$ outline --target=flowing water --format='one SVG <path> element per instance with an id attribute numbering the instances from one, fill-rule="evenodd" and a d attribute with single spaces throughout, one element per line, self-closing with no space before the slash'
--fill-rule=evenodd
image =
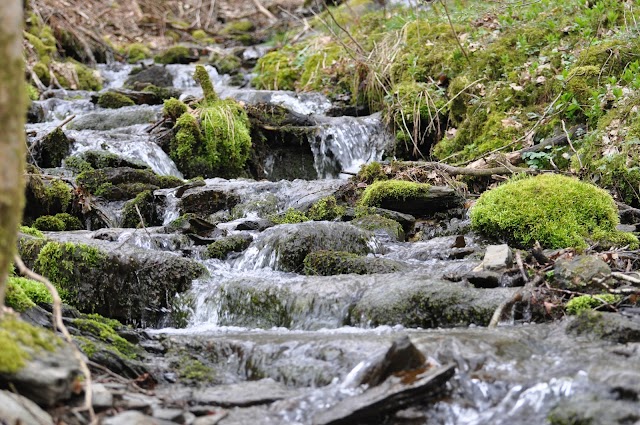
<path id="1" fill-rule="evenodd" d="M 353 317 L 352 306 L 365 295 L 393 284 L 401 287 L 426 278 L 435 280 L 451 274 L 463 274 L 479 264 L 477 259 L 450 259 L 452 237 L 443 237 L 424 242 L 406 243 L 372 237 L 367 244 L 368 255 L 395 261 L 403 267 L 399 273 L 313 277 L 282 270 L 277 243 L 302 225 L 280 225 L 261 232 L 244 230 L 255 238 L 245 252 L 225 260 L 201 260 L 209 274 L 193 282 L 191 290 L 179 297 L 184 309 L 189 313 L 186 329 L 167 328 L 152 331 L 180 344 L 196 347 L 202 345 L 217 355 L 221 384 L 270 377 L 296 391 L 293 396 L 269 405 L 238 409 L 221 423 L 314 423 L 317 413 L 364 390 L 349 386 L 349 372 L 400 337 L 407 334 L 432 366 L 454 364 L 457 372 L 432 403 L 407 406 L 387 423 L 467 424 L 543 424 L 551 409 L 563 400 L 611 392 L 611 378 L 640 368 L 639 357 L 600 343 L 567 337 L 564 323 L 546 324 L 509 323 L 496 329 L 476 327 L 445 329 L 412 329 L 395 324 L 376 326 Z M 356 171 L 361 164 L 380 159 L 390 139 L 378 114 L 365 117 L 330 117 L 323 115 L 332 105 L 323 95 L 237 89 L 227 85 L 228 78 L 208 69 L 219 93 L 249 103 L 266 102 L 284 106 L 298 113 L 313 116 L 318 124 L 308 141 L 318 176 L 318 180 L 268 181 L 208 179 L 200 190 L 218 190 L 234 194 L 240 201 L 219 228 L 233 235 L 240 223 L 263 219 L 269 214 L 307 205 L 334 192 L 344 183 L 342 171 Z M 90 93 L 56 91 L 55 97 L 39 102 L 46 114 L 46 122 L 26 126 L 41 137 L 70 115 L 77 116 L 66 133 L 75 140 L 73 153 L 99 148 L 149 165 L 157 174 L 181 176 L 175 165 L 144 129 L 160 115 L 159 106 L 135 106 L 113 111 L 96 107 L 90 100 Z M 121 231 L 116 242 L 132 244 L 145 249 L 171 251 L 199 257 L 201 252 L 183 235 L 165 234 L 162 227 L 142 232 L 131 229 Z M 195 96 L 200 94 L 192 79 L 193 66 L 170 65 L 175 87 Z M 176 189 L 163 189 L 154 194 L 164 202 L 163 225 L 169 224 L 181 214 Z M 131 68 L 127 65 L 102 66 L 107 88 L 121 87 Z M 316 223 L 328 232 L 335 231 L 337 223 Z M 479 242 L 467 236 L 467 247 L 478 248 Z"/>

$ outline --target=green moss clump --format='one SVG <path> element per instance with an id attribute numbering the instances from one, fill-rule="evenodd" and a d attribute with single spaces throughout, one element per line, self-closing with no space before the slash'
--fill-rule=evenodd
<path id="1" fill-rule="evenodd" d="M 29 100 L 32 101 L 38 100 L 40 95 L 38 89 L 31 84 L 26 83 L 25 82 L 27 95 Z"/>
<path id="2" fill-rule="evenodd" d="M 207 39 L 208 37 L 208 35 L 205 30 L 199 29 L 192 31 L 191 35 L 195 40 L 202 41 Z"/>
<path id="3" fill-rule="evenodd" d="M 126 52 L 127 59 L 128 63 L 133 64 L 145 59 L 149 58 L 151 56 L 151 52 L 148 47 L 143 44 L 139 43 L 133 43 L 127 47 Z"/>
<path id="4" fill-rule="evenodd" d="M 85 171 L 90 171 L 94 169 L 90 163 L 83 158 L 79 156 L 73 155 L 75 156 L 70 156 L 64 159 L 64 166 L 68 169 L 74 171 L 77 175 Z"/>
<path id="5" fill-rule="evenodd" d="M 169 118 L 175 122 L 181 116 L 188 111 L 187 105 L 183 102 L 175 98 L 170 98 L 165 100 L 164 99 L 163 114 L 164 116 Z"/>
<path id="6" fill-rule="evenodd" d="M 175 124 L 176 135 L 170 144 L 169 154 L 183 174 L 189 178 L 198 176 L 207 177 L 237 177 L 243 170 L 251 149 L 251 140 L 248 116 L 242 107 L 235 101 L 230 99 L 219 100 L 214 92 L 207 74 L 203 67 L 197 67 L 196 76 L 203 86 L 205 97 L 203 104 L 198 110 L 200 121 L 188 113 L 182 114 Z"/>
<path id="7" fill-rule="evenodd" d="M 70 60 L 72 64 L 78 79 L 78 84 L 76 89 L 80 90 L 95 91 L 100 91 L 102 88 L 102 80 L 98 72 L 90 68 L 83 64 L 76 61 Z M 74 88 L 70 86 L 66 88 Z"/>
<path id="8" fill-rule="evenodd" d="M 218 96 L 214 89 L 209 75 L 204 66 L 200 65 L 197 65 L 193 77 L 196 82 L 199 83 L 203 91 L 205 105 L 219 100 Z"/>
<path id="9" fill-rule="evenodd" d="M 150 226 L 154 224 L 156 220 L 154 204 L 154 200 L 153 191 L 148 190 L 138 194 L 133 200 L 127 202 L 123 208 L 122 217 L 122 227 L 134 228 Z M 141 223 L 140 215 L 145 222 Z M 137 205 L 138 210 L 135 210 Z M 139 209 L 140 214 L 137 213 Z"/>
<path id="10" fill-rule="evenodd" d="M 534 177 L 515 178 L 496 188 L 486 192 L 480 197 L 471 211 L 471 220 L 473 228 L 489 236 L 502 239 L 521 247 L 529 247 L 536 241 L 548 248 L 564 248 L 568 247 L 583 248 L 588 247 L 587 240 L 622 241 L 635 247 L 639 244 L 637 238 L 631 234 L 617 231 L 616 226 L 619 222 L 617 208 L 612 198 L 607 192 L 592 185 L 578 180 L 560 175 L 545 174 Z"/>
<path id="11" fill-rule="evenodd" d="M 383 199 L 390 202 L 397 201 L 403 201 L 408 199 L 421 197 L 427 195 L 431 186 L 425 183 L 419 183 L 396 180 L 390 180 L 386 181 L 377 181 L 366 188 L 360 200 L 360 204 L 364 206 L 371 206 L 378 207 L 382 205 Z"/>
<path id="12" fill-rule="evenodd" d="M 199 383 L 206 383 L 211 381 L 214 377 L 214 370 L 210 367 L 205 365 L 200 361 L 191 357 L 183 356 L 179 363 L 179 372 L 181 378 Z"/>
<path id="13" fill-rule="evenodd" d="M 271 216 L 270 215 L 269 219 L 276 224 L 292 224 L 310 221 L 310 219 L 302 212 L 293 208 L 288 208 L 284 214 Z"/>
<path id="14" fill-rule="evenodd" d="M 585 310 L 591 310 L 596 308 L 605 304 L 615 304 L 619 299 L 618 297 L 612 294 L 601 294 L 596 296 L 588 295 L 577 296 L 571 299 L 565 306 L 566 312 L 571 315 L 576 315 Z"/>
<path id="15" fill-rule="evenodd" d="M 49 279 L 57 289 L 63 301 L 80 309 L 88 307 L 77 303 L 77 289 L 82 279 L 87 272 L 93 268 L 97 267 L 101 262 L 105 261 L 106 256 L 96 248 L 83 244 L 76 244 L 69 242 L 65 243 L 55 242 L 52 241 L 45 244 L 39 252 L 35 262 L 35 270 Z"/>
<path id="16" fill-rule="evenodd" d="M 36 238 L 42 239 L 45 237 L 44 236 L 41 231 L 35 228 L 27 226 L 20 226 L 19 231 L 24 234 L 32 236 Z"/>
<path id="17" fill-rule="evenodd" d="M 327 220 L 326 221 L 337 219 L 345 213 L 345 207 L 338 205 L 335 196 L 329 196 L 321 199 L 312 205 L 306 215 L 310 220 L 319 221 Z"/>
<path id="18" fill-rule="evenodd" d="M 358 217 L 350 223 L 365 230 L 373 231 L 375 233 L 381 232 L 387 235 L 394 240 L 401 241 L 405 241 L 405 234 L 402 225 L 395 220 L 375 214 L 365 214 Z"/>
<path id="19" fill-rule="evenodd" d="M 232 235 L 216 241 L 208 245 L 205 254 L 205 258 L 214 258 L 223 260 L 232 252 L 241 252 L 248 248 L 252 241 L 252 237 L 245 235 Z"/>
<path id="20" fill-rule="evenodd" d="M 53 216 L 60 220 L 64 223 L 64 230 L 68 231 L 81 230 L 84 228 L 79 218 L 70 214 L 66 213 L 60 213 Z"/>
<path id="21" fill-rule="evenodd" d="M 225 25 L 225 26 L 221 31 L 222 34 L 233 34 L 250 32 L 255 30 L 255 24 L 251 21 L 247 19 L 243 19 L 239 20 L 233 21 Z"/>
<path id="22" fill-rule="evenodd" d="M 33 224 L 33 227 L 39 230 L 44 231 L 65 231 L 65 223 L 60 219 L 54 216 L 46 215 L 37 218 Z"/>
<path id="23" fill-rule="evenodd" d="M 65 134 L 59 126 L 42 138 L 42 139 L 39 143 L 39 153 L 40 157 L 38 162 L 39 166 L 47 168 L 61 166 L 62 160 L 69 154 L 72 141 Z"/>
<path id="24" fill-rule="evenodd" d="M 221 74 L 236 74 L 242 66 L 242 60 L 235 55 L 229 54 L 227 55 L 212 55 L 209 61 L 217 70 Z"/>
<path id="25" fill-rule="evenodd" d="M 59 203 L 60 207 L 63 211 L 67 210 L 71 202 L 73 195 L 72 188 L 60 179 L 57 179 L 52 181 L 50 185 L 45 187 L 45 195 L 46 203 L 50 206 Z"/>
<path id="26" fill-rule="evenodd" d="M 299 71 L 294 64 L 290 56 L 282 51 L 275 51 L 266 54 L 259 59 L 254 70 L 257 75 L 251 82 L 257 89 L 276 90 L 294 90 L 296 81 L 299 75 Z"/>
<path id="27" fill-rule="evenodd" d="M 160 53 L 159 55 L 155 56 L 155 62 L 162 64 L 172 64 L 176 63 L 180 64 L 184 64 L 188 63 L 192 61 L 190 51 L 186 46 L 173 46 Z"/>
<path id="28" fill-rule="evenodd" d="M 21 286 L 15 282 L 16 277 L 10 277 L 7 282 L 6 288 L 5 299 L 5 303 L 7 307 L 9 307 L 18 312 L 23 312 L 30 308 L 35 306 L 35 304 L 25 293 Z"/>
<path id="29" fill-rule="evenodd" d="M 111 91 L 107 91 L 99 96 L 97 104 L 102 108 L 117 109 L 123 107 L 136 105 L 132 99 L 125 95 L 117 92 Z"/>
<path id="30" fill-rule="evenodd" d="M 115 353 L 123 357 L 133 359 L 137 358 L 139 351 L 137 347 L 119 335 L 117 333 L 112 325 L 120 322 L 114 321 L 110 322 L 102 320 L 97 320 L 90 318 L 84 318 L 82 319 L 75 319 L 72 321 L 72 325 L 83 331 L 88 333 L 99 340 L 109 345 Z"/>
<path id="31" fill-rule="evenodd" d="M 36 75 L 45 86 L 49 86 L 51 81 L 51 77 L 50 72 L 48 66 L 42 62 L 38 62 L 33 65 L 33 70 Z M 35 100 L 37 99 L 32 99 Z"/>
<path id="32" fill-rule="evenodd" d="M 373 183 L 379 180 L 387 180 L 388 176 L 383 169 L 382 165 L 378 162 L 374 162 L 362 165 L 359 171 L 354 179 L 359 182 L 363 182 L 369 184 Z"/>
<path id="33" fill-rule="evenodd" d="M 15 373 L 23 367 L 31 357 L 31 353 L 39 351 L 52 351 L 61 344 L 60 339 L 51 332 L 42 328 L 31 325 L 16 318 L 11 315 L 5 314 L 0 319 L 0 348 L 0 373 L 7 374 Z"/>

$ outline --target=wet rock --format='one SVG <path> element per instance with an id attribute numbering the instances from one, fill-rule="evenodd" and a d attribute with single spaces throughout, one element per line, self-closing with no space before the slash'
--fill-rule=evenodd
<path id="1" fill-rule="evenodd" d="M 580 336 L 586 337 L 593 340 L 602 339 L 619 343 L 640 342 L 640 318 L 627 316 L 616 313 L 600 312 L 589 310 L 585 310 L 572 321 L 567 327 L 567 333 Z"/>
<path id="2" fill-rule="evenodd" d="M 510 299 L 515 290 L 511 288 L 477 289 L 460 282 L 449 282 L 433 279 L 428 276 L 411 276 L 413 277 L 390 278 L 385 285 L 378 285 L 366 291 L 361 299 L 357 302 L 352 311 L 352 324 L 387 325 L 401 324 L 407 327 L 420 327 L 424 328 L 462 326 L 473 324 L 484 326 L 488 324 L 495 309 L 504 301 Z"/>
<path id="3" fill-rule="evenodd" d="M 555 262 L 554 271 L 553 285 L 562 289 L 582 291 L 589 290 L 595 284 L 594 279 L 600 279 L 611 275 L 611 270 L 607 264 L 602 260 L 594 256 L 585 255 L 581 255 L 569 260 L 561 259 Z M 600 289 L 598 285 L 594 289 Z"/>
<path id="4" fill-rule="evenodd" d="M 139 105 L 145 104 L 150 105 L 163 105 L 164 100 L 172 97 L 179 98 L 181 94 L 180 90 L 172 88 L 162 88 L 153 85 L 149 85 L 145 89 L 140 91 L 123 89 L 115 89 L 111 91 L 127 96 L 136 104 Z"/>
<path id="5" fill-rule="evenodd" d="M 178 187 L 175 192 L 175 197 L 177 198 L 181 198 L 187 190 L 198 187 L 206 186 L 206 184 L 204 180 L 195 180 L 193 181 L 187 182 L 187 183 Z"/>
<path id="6" fill-rule="evenodd" d="M 87 310 L 128 323 L 132 322 L 152 326 L 162 317 L 174 295 L 189 288 L 192 280 L 204 273 L 203 266 L 194 261 L 161 251 L 146 250 L 127 244 L 92 239 L 93 232 L 77 232 L 66 234 L 50 234 L 52 241 L 45 240 L 21 239 L 20 252 L 27 265 L 44 275 L 54 279 L 62 287 L 74 295 L 69 301 L 81 310 Z M 49 255 L 56 255 L 59 260 L 68 265 L 62 269 L 54 269 Z M 40 251 L 46 247 L 44 256 L 40 256 Z"/>
<path id="7" fill-rule="evenodd" d="M 140 124 L 147 124 L 157 121 L 160 114 L 159 107 L 153 108 L 145 106 L 133 106 L 114 110 L 102 111 L 85 114 L 77 118 L 68 124 L 67 128 L 77 130 L 108 130 Z"/>
<path id="8" fill-rule="evenodd" d="M 206 250 L 206 258 L 215 258 L 224 260 L 231 252 L 241 252 L 248 248 L 254 238 L 249 234 L 237 234 L 229 236 L 217 240 L 209 245 Z"/>
<path id="9" fill-rule="evenodd" d="M 593 396 L 574 396 L 567 400 L 562 400 L 557 406 L 552 409 L 547 418 L 550 425 L 582 424 L 597 425 L 621 425 L 635 423 L 640 419 L 640 406 L 637 401 L 606 399 L 597 399 Z"/>
<path id="10" fill-rule="evenodd" d="M 376 273 L 380 274 L 397 272 L 406 269 L 405 265 L 399 262 L 392 260 L 383 258 L 364 256 L 342 251 L 317 250 L 309 253 L 304 260 L 304 273 L 308 275 L 314 275 L 329 276 L 343 274 L 372 274 Z"/>
<path id="11" fill-rule="evenodd" d="M 275 401 L 294 396 L 300 394 L 299 390 L 290 389 L 279 383 L 271 379 L 264 379 L 256 381 L 249 381 L 237 384 L 224 385 L 193 390 L 192 401 L 199 404 L 227 407 L 244 407 L 271 403 Z"/>
<path id="12" fill-rule="evenodd" d="M 27 155 L 30 160 L 34 160 L 37 165 L 42 168 L 51 168 L 60 167 L 63 159 L 69 155 L 71 146 L 74 141 L 66 136 L 59 126 L 52 131 L 33 143 L 30 147 L 30 151 L 31 155 Z"/>
<path id="13" fill-rule="evenodd" d="M 182 195 L 180 203 L 180 214 L 191 213 L 205 217 L 221 210 L 231 209 L 240 202 L 239 197 L 231 191 L 227 191 L 217 188 L 205 187 L 197 187 L 189 189 Z"/>
<path id="14" fill-rule="evenodd" d="M 376 386 L 384 381 L 393 374 L 403 371 L 417 369 L 425 363 L 425 357 L 411 342 L 407 335 L 393 341 L 392 345 L 386 350 L 373 355 L 368 359 L 362 362 L 352 370 L 341 385 L 346 388 L 353 388 L 361 385 Z"/>
<path id="15" fill-rule="evenodd" d="M 153 85 L 159 87 L 169 87 L 173 86 L 173 76 L 165 66 L 153 65 L 130 76 L 125 82 L 125 87 L 130 87 L 136 89 L 141 89 L 148 85 Z"/>
<path id="16" fill-rule="evenodd" d="M 433 238 L 428 241 L 414 243 L 411 250 L 406 253 L 407 258 L 424 261 L 435 259 L 445 260 L 458 259 L 463 258 L 475 252 L 478 245 L 469 241 L 468 246 L 460 247 L 455 247 L 459 242 L 458 236 L 446 236 L 442 237 Z"/>
<path id="17" fill-rule="evenodd" d="M 357 218 L 350 223 L 365 230 L 372 231 L 379 239 L 384 240 L 401 241 L 402 243 L 405 239 L 405 233 L 401 224 L 394 220 L 378 215 L 369 215 Z"/>
<path id="18" fill-rule="evenodd" d="M 221 409 L 216 410 L 212 409 L 208 412 L 206 416 L 202 416 L 195 419 L 192 425 L 215 425 L 217 424 L 228 415 L 228 411 Z"/>
<path id="19" fill-rule="evenodd" d="M 486 248 L 485 254 L 481 264 L 482 269 L 491 271 L 496 270 L 503 270 L 511 267 L 513 263 L 513 254 L 509 246 L 505 244 L 499 245 L 488 245 Z"/>
<path id="20" fill-rule="evenodd" d="M 42 104 L 38 102 L 30 102 L 29 107 L 27 113 L 27 123 L 40 123 L 45 121 L 46 117 L 46 111 Z"/>
<path id="21" fill-rule="evenodd" d="M 315 415 L 312 422 L 315 425 L 330 425 L 361 423 L 376 423 L 386 415 L 397 411 L 414 403 L 427 401 L 443 395 L 447 392 L 445 385 L 447 381 L 453 377 L 455 370 L 454 364 L 440 367 L 427 367 L 413 371 L 405 372 L 392 377 L 383 383 L 370 389 L 359 395 L 346 399 L 334 406 Z"/>
<path id="22" fill-rule="evenodd" d="M 9 424 L 32 425 L 39 425 L 54 424 L 53 420 L 50 415 L 43 410 L 36 404 L 28 398 L 22 396 L 9 391 L 0 391 L 0 417 L 3 423 Z"/>
<path id="23" fill-rule="evenodd" d="M 184 410 L 175 408 L 154 408 L 152 411 L 152 416 L 158 419 L 180 424 L 188 423 L 192 423 L 195 418 L 193 414 L 189 412 L 185 412 Z"/>
<path id="24" fill-rule="evenodd" d="M 265 219 L 258 219 L 254 220 L 252 219 L 248 219 L 244 220 L 237 224 L 236 230 L 240 231 L 247 230 L 252 231 L 250 230 L 255 230 L 261 232 L 275 224 L 269 220 Z"/>
<path id="25" fill-rule="evenodd" d="M 302 271 L 304 259 L 309 253 L 319 250 L 327 250 L 344 251 L 360 255 L 369 253 L 373 250 L 370 244 L 371 234 L 350 224 L 333 222 L 304 222 L 304 223 L 280 225 L 266 230 L 252 245 L 255 255 L 245 258 L 246 263 L 253 264 L 253 268 L 270 266 L 282 271 Z M 274 256 L 267 253 L 274 252 Z"/>
<path id="26" fill-rule="evenodd" d="M 500 283 L 502 274 L 494 271 L 486 270 L 480 271 L 474 271 L 470 273 L 465 276 L 472 285 L 477 288 L 495 288 L 500 286 Z"/>

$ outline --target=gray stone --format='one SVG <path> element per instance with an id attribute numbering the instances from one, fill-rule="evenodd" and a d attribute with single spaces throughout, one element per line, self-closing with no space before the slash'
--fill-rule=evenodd
<path id="1" fill-rule="evenodd" d="M 163 408 L 157 407 L 152 410 L 152 417 L 160 419 L 180 423 L 185 423 L 185 413 L 182 409 L 170 408 Z"/>
<path id="2" fill-rule="evenodd" d="M 113 407 L 113 395 L 103 384 L 97 383 L 92 384 L 92 403 L 95 410 L 102 410 Z"/>
<path id="3" fill-rule="evenodd" d="M 201 416 L 194 420 L 192 425 L 215 425 L 217 424 L 228 415 L 228 411 L 220 409 L 207 414 L 206 416 Z"/>
<path id="4" fill-rule="evenodd" d="M 156 121 L 160 116 L 160 111 L 158 107 L 140 106 L 132 106 L 114 110 L 110 110 L 90 113 L 80 116 L 66 126 L 74 130 L 109 130 L 139 124 L 147 124 Z"/>
<path id="5" fill-rule="evenodd" d="M 0 391 L 0 422 L 8 424 L 33 425 L 42 425 L 53 424 L 53 420 L 49 414 L 44 411 L 36 404 L 28 398 L 6 391 Z"/>
<path id="6" fill-rule="evenodd" d="M 151 417 L 144 414 L 138 411 L 125 411 L 115 416 L 106 419 L 101 423 L 104 425 L 165 425 L 174 424 L 176 423 L 164 420 Z"/>
<path id="7" fill-rule="evenodd" d="M 581 255 L 569 260 L 563 259 L 556 261 L 554 268 L 554 274 L 553 285 L 564 289 L 584 291 L 595 284 L 594 279 L 606 278 L 611 275 L 611 270 L 605 262 L 598 257 L 586 255 Z M 598 285 L 596 289 L 600 289 Z"/>
<path id="8" fill-rule="evenodd" d="M 547 418 L 550 425 L 578 424 L 601 425 L 618 425 L 637 423 L 640 418 L 640 406 L 637 401 L 602 399 L 595 399 L 595 397 L 590 395 L 575 396 L 567 400 L 562 400 L 557 406 L 552 409 Z"/>
<path id="9" fill-rule="evenodd" d="M 511 267 L 513 263 L 513 253 L 509 246 L 505 244 L 499 245 L 490 245 L 486 247 L 485 255 L 482 262 L 482 266 L 484 270 L 503 270 Z"/>
<path id="10" fill-rule="evenodd" d="M 244 407 L 265 404 L 269 404 L 275 401 L 294 396 L 299 394 L 299 391 L 290 389 L 271 379 L 269 378 L 256 381 L 249 381 L 237 384 L 223 385 L 199 389 L 194 390 L 192 400 L 197 403 L 227 407 Z"/>

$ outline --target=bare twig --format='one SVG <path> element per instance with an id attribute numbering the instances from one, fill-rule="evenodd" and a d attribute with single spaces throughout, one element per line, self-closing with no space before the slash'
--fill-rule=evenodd
<path id="1" fill-rule="evenodd" d="M 347 35 L 356 46 L 358 51 L 361 55 L 364 55 L 366 51 L 354 37 L 341 25 L 338 22 L 328 6 L 325 0 L 323 0 L 323 3 L 325 7 L 325 9 L 337 27 Z"/>
<path id="2" fill-rule="evenodd" d="M 562 125 L 563 131 L 566 136 L 567 141 L 571 149 L 575 154 L 578 160 L 580 167 L 581 171 L 584 168 L 580 156 L 574 147 L 572 143 L 570 134 L 569 133 L 566 128 L 565 121 L 563 120 L 561 121 Z"/>
<path id="3" fill-rule="evenodd" d="M 263 6 L 259 0 L 252 0 L 258 11 L 265 15 L 268 19 L 274 22 L 278 20 L 270 11 Z"/>
<path id="4" fill-rule="evenodd" d="M 76 118 L 76 116 L 75 114 L 68 117 L 61 123 L 56 127 L 56 129 L 60 129 L 61 128 L 65 125 L 72 121 L 72 120 Z"/>
<path id="5" fill-rule="evenodd" d="M 89 414 L 91 424 L 97 424 L 97 419 L 92 404 L 92 387 L 91 374 L 85 361 L 83 355 L 74 343 L 72 338 L 62 319 L 62 301 L 57 290 L 48 279 L 32 271 L 25 265 L 20 256 L 16 255 L 14 259 L 16 265 L 21 274 L 33 280 L 43 283 L 47 289 L 51 294 L 53 301 L 53 328 L 59 330 L 63 335 L 71 347 L 75 358 L 79 362 L 81 371 L 85 377 L 85 404 L 84 408 Z"/>

